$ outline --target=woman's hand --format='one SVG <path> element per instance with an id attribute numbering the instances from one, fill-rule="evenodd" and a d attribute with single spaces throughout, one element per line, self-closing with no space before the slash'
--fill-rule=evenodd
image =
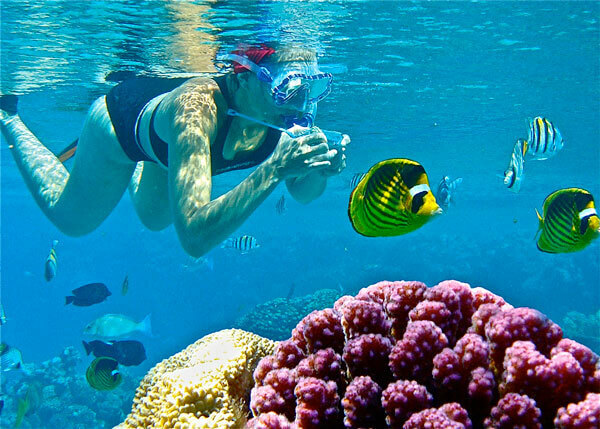
<path id="1" fill-rule="evenodd" d="M 346 145 L 350 143 L 350 137 L 344 133 L 341 143 L 335 148 L 328 151 L 333 153 L 333 157 L 331 160 L 331 165 L 324 169 L 320 171 L 324 176 L 328 177 L 340 174 L 346 166 L 346 160 L 345 151 Z"/>
<path id="2" fill-rule="evenodd" d="M 277 177 L 282 180 L 286 179 L 302 177 L 312 172 L 321 171 L 331 168 L 338 154 L 337 149 L 330 150 L 325 136 L 321 131 L 315 128 L 310 134 L 302 135 L 298 137 L 291 137 L 283 132 L 276 148 L 271 157 L 271 161 L 275 168 Z M 307 129 L 297 126 L 290 129 L 293 134 L 299 134 Z M 339 164 L 340 161 L 335 161 Z"/>

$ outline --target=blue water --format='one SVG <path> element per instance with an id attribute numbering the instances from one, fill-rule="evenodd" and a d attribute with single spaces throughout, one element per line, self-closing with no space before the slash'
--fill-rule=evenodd
<path id="1" fill-rule="evenodd" d="M 79 136 L 88 105 L 114 85 L 103 78 L 116 69 L 157 74 L 216 72 L 215 55 L 232 51 L 238 44 L 276 40 L 316 47 L 320 62 L 338 68 L 332 94 L 320 103 L 317 125 L 349 134 L 353 140 L 347 151 L 347 170 L 331 179 L 323 197 L 305 207 L 293 201 L 282 187 L 277 189 L 237 232 L 255 236 L 262 247 L 246 256 L 224 248 L 211 251 L 214 268 L 194 262 L 180 247 L 173 227 L 157 233 L 145 230 L 137 218 L 127 193 L 109 218 L 94 232 L 82 238 L 65 237 L 44 217 L 26 189 L 4 140 L 1 147 L 1 297 L 8 321 L 1 330 L 2 340 L 22 350 L 24 361 L 37 363 L 59 355 L 66 346 L 81 348 L 82 330 L 91 320 L 106 313 L 123 313 L 140 320 L 151 312 L 154 338 L 139 337 L 146 344 L 148 360 L 130 373 L 139 377 L 158 361 L 178 351 L 205 334 L 227 327 L 256 304 L 286 295 L 293 281 L 297 296 L 340 284 L 349 293 L 378 280 L 420 279 L 430 285 L 451 277 L 490 289 L 514 305 L 536 307 L 559 323 L 569 310 L 589 314 L 600 309 L 600 239 L 580 253 L 551 255 L 537 251 L 534 238 L 538 226 L 534 208 L 541 209 L 545 196 L 560 188 L 578 186 L 600 198 L 600 137 L 599 2 L 325 2 L 321 3 L 248 1 L 192 2 L 150 1 L 7 1 L 2 1 L 1 92 L 20 94 L 20 113 L 25 123 L 50 149 L 58 151 Z M 354 233 L 347 216 L 350 177 L 391 156 L 418 160 L 426 169 L 433 189 L 442 176 L 463 177 L 456 204 L 442 217 L 411 234 L 393 238 L 365 238 Z M 565 138 L 565 148 L 551 160 L 527 163 L 521 193 L 511 194 L 496 175 L 506 169 L 515 139 L 527 136 L 527 119 L 539 115 L 550 118 Z M 89 308 L 65 307 L 63 298 L 72 289 L 90 282 L 105 282 L 114 294 L 104 303 Z M 50 284 L 43 280 L 44 263 L 54 239 L 58 239 L 58 275 Z M 245 170 L 217 177 L 214 194 L 224 193 L 249 174 Z M 280 217 L 274 207 L 283 192 L 288 200 L 288 211 Z M 129 275 L 129 294 L 121 297 L 120 288 L 124 275 Z"/>

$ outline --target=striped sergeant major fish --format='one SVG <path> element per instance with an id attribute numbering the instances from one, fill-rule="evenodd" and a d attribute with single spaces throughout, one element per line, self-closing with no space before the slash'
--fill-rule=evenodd
<path id="1" fill-rule="evenodd" d="M 229 238 L 222 243 L 221 248 L 230 248 L 235 249 L 240 251 L 244 254 L 249 252 L 249 251 L 260 247 L 255 237 L 247 235 L 243 235 L 238 237 L 233 238 Z"/>
<path id="2" fill-rule="evenodd" d="M 502 177 L 505 185 L 513 192 L 518 193 L 520 189 L 523 177 L 524 159 L 524 154 L 527 149 L 526 141 L 522 139 L 518 139 L 514 146 L 509 164 Z"/>
<path id="3" fill-rule="evenodd" d="M 277 202 L 275 207 L 276 209 L 277 214 L 282 215 L 287 209 L 286 201 L 285 196 L 283 193 L 280 198 Z"/>
<path id="4" fill-rule="evenodd" d="M 546 198 L 543 205 L 543 216 L 536 210 L 539 222 L 539 232 L 541 231 L 537 244 L 538 250 L 549 253 L 566 253 L 582 250 L 600 235 L 600 220 L 595 208 L 593 196 L 586 190 L 578 188 L 568 188 L 555 191 Z"/>
<path id="5" fill-rule="evenodd" d="M 525 151 L 529 157 L 535 160 L 544 160 L 550 158 L 563 148 L 564 141 L 560 132 L 550 121 L 545 118 L 540 117 L 536 117 L 529 122 L 529 132 L 527 141 L 525 143 Z"/>
<path id="6" fill-rule="evenodd" d="M 454 202 L 453 196 L 457 186 L 461 183 L 463 179 L 459 177 L 453 180 L 450 180 L 449 176 L 444 176 L 440 182 L 437 189 L 436 196 L 436 200 L 440 207 L 444 209 L 448 208 L 450 204 Z"/>
<path id="7" fill-rule="evenodd" d="M 49 254 L 46 260 L 45 265 L 44 277 L 48 282 L 52 280 L 56 275 L 57 269 L 57 257 L 55 249 L 58 243 L 58 240 L 54 240 Z"/>

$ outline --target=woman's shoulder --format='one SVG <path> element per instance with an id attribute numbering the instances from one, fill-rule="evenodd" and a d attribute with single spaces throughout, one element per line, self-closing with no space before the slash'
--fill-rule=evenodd
<path id="1" fill-rule="evenodd" d="M 220 89 L 215 79 L 203 76 L 198 77 L 193 77 L 184 82 L 179 88 L 184 92 L 190 91 L 211 92 Z"/>

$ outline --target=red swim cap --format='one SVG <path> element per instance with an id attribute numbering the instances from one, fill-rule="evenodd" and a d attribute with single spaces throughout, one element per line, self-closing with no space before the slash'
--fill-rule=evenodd
<path id="1" fill-rule="evenodd" d="M 272 55 L 275 51 L 274 49 L 263 44 L 259 46 L 254 46 L 243 49 L 239 49 L 231 53 L 247 57 L 248 59 L 258 65 L 265 57 Z M 233 62 L 234 66 L 234 73 L 240 73 L 245 72 L 250 70 L 247 67 L 236 62 Z"/>

